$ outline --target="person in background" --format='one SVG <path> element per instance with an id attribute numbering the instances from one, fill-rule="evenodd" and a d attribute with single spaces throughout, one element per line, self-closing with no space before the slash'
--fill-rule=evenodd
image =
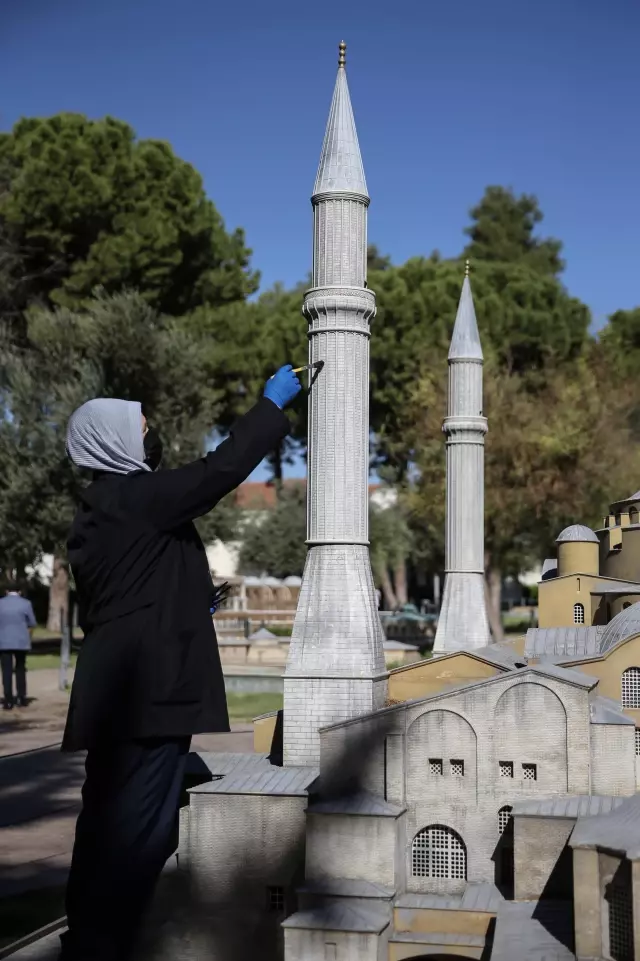
<path id="1" fill-rule="evenodd" d="M 157 471 L 163 453 L 159 433 L 147 424 L 138 403 L 100 398 L 86 403 L 71 416 L 67 433 L 67 452 L 75 465 L 93 472 L 93 482 L 82 494 L 67 546 L 76 587 L 83 640 L 76 668 L 62 750 L 87 750 L 83 805 L 78 821 L 67 891 L 67 931 L 61 937 L 63 961 L 123 961 L 131 956 L 140 921 L 164 864 L 177 847 L 178 808 L 187 754 L 192 734 L 230 730 L 224 682 L 211 614 L 222 594 L 215 592 L 204 547 L 193 523 L 239 485 L 284 438 L 290 425 L 283 409 L 299 394 L 301 384 L 289 364 L 270 378 L 258 403 L 236 423 L 228 439 L 200 460 L 177 469 Z"/>
<path id="2" fill-rule="evenodd" d="M 4 597 L 0 598 L 0 657 L 2 673 L 4 700 L 3 706 L 5 710 L 12 710 L 16 702 L 19 707 L 27 707 L 26 664 L 27 653 L 31 648 L 31 633 L 36 624 L 32 603 L 22 596 L 18 590 L 9 590 Z M 14 664 L 16 681 L 16 700 L 13 694 L 13 684 Z"/>

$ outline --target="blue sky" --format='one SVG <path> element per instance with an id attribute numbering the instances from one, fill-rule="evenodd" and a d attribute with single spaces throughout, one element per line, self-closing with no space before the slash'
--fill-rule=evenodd
<path id="1" fill-rule="evenodd" d="M 490 183 L 537 194 L 546 217 L 541 232 L 559 237 L 565 244 L 567 288 L 590 306 L 597 328 L 613 310 L 639 305 L 640 218 L 637 41 L 640 29 L 640 6 L 633 0 L 499 0 L 440 2 L 430 0 L 293 2 L 217 4 L 211 0 L 20 0 L 2 0 L 0 7 L 0 129 L 9 129 L 17 117 L 75 110 L 96 118 L 109 114 L 130 122 L 140 136 L 165 139 L 203 174 L 206 188 L 230 227 L 243 226 L 264 286 L 280 280 L 289 285 L 307 276 L 311 259 L 310 196 L 335 77 L 338 40 L 346 39 L 349 82 L 371 198 L 370 239 L 397 261 L 438 248 L 445 257 L 460 252 L 468 210 Z"/>

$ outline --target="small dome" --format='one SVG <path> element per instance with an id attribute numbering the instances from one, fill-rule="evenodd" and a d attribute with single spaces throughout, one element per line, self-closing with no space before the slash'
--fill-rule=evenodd
<path id="1" fill-rule="evenodd" d="M 579 542 L 599 543 L 597 536 L 590 528 L 584 525 L 575 524 L 564 529 L 557 538 L 556 543 Z"/>
<path id="2" fill-rule="evenodd" d="M 598 647 L 601 654 L 605 653 L 626 639 L 636 634 L 640 634 L 640 602 L 637 602 L 617 614 L 604 628 L 599 638 Z"/>

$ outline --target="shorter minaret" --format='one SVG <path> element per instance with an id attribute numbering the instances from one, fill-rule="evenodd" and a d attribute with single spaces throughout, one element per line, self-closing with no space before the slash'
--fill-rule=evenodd
<path id="1" fill-rule="evenodd" d="M 472 297 L 468 261 L 449 352 L 448 409 L 443 425 L 446 441 L 446 575 L 442 605 L 434 645 L 434 653 L 483 647 L 490 642 L 484 583 L 484 438 L 487 431 L 487 421 L 483 414 L 483 356 Z"/>

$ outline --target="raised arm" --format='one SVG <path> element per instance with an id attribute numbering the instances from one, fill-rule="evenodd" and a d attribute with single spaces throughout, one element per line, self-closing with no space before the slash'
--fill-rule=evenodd
<path id="1" fill-rule="evenodd" d="M 177 469 L 137 475 L 132 481 L 136 508 L 158 528 L 166 530 L 208 513 L 223 497 L 243 482 L 260 463 L 282 440 L 288 432 L 290 422 L 277 404 L 265 396 L 246 414 L 237 421 L 228 438 L 213 451 L 201 459 Z"/>

